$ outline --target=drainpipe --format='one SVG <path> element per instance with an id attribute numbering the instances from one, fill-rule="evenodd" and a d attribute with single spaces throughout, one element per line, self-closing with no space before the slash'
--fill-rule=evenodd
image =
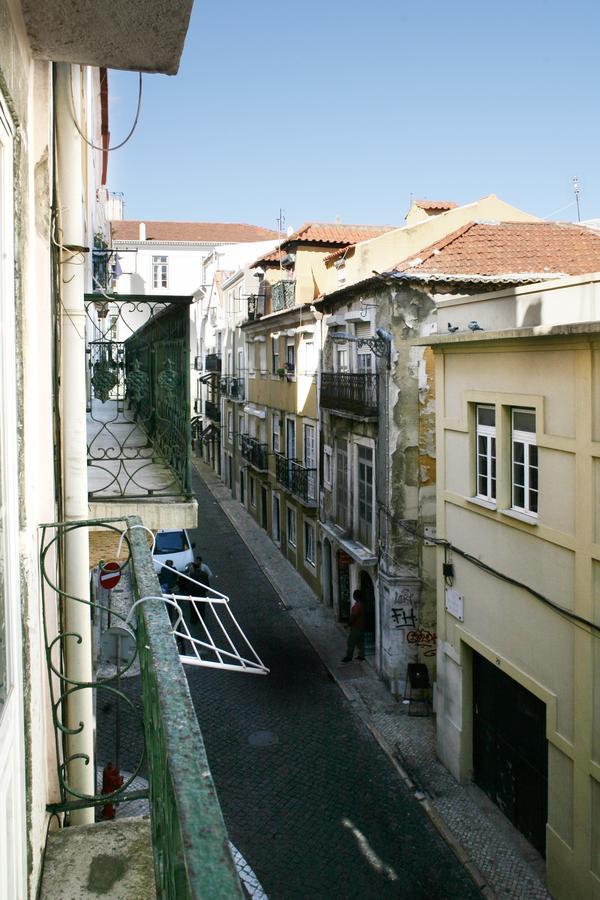
<path id="1" fill-rule="evenodd" d="M 55 67 L 55 119 L 59 221 L 61 316 L 61 384 L 59 402 L 62 426 L 62 485 L 64 518 L 68 521 L 88 519 L 85 350 L 85 315 L 84 295 L 89 254 L 82 249 L 85 243 L 83 158 L 85 150 L 73 122 L 72 96 L 79 114 L 83 74 L 80 66 L 58 63 Z M 73 692 L 68 699 L 67 721 L 69 728 L 81 729 L 79 733 L 67 736 L 67 755 L 82 754 L 89 760 L 75 759 L 68 765 L 68 783 L 79 793 L 93 795 L 95 791 L 94 722 L 92 689 L 86 689 Z M 70 637 L 65 640 L 67 678 L 78 683 L 89 683 L 93 680 L 90 606 L 65 597 L 65 631 L 81 636 L 81 643 Z M 66 534 L 63 590 L 67 595 L 90 599 L 88 530 L 83 526 Z M 70 824 L 86 824 L 95 821 L 92 808 L 71 812 Z"/>

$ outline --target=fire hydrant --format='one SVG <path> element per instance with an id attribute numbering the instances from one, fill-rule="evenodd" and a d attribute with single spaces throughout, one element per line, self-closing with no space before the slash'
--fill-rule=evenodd
<path id="1" fill-rule="evenodd" d="M 102 790 L 102 794 L 111 794 L 121 788 L 124 782 L 124 778 L 120 774 L 118 768 L 110 762 L 103 768 Z M 103 807 L 102 816 L 103 819 L 115 819 L 115 807 L 111 802 Z"/>

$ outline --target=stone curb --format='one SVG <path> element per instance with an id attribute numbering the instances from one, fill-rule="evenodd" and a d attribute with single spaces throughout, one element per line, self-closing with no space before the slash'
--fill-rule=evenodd
<path id="1" fill-rule="evenodd" d="M 456 838 L 441 816 L 431 805 L 423 792 L 419 790 L 406 771 L 398 761 L 387 741 L 369 719 L 368 713 L 357 710 L 366 727 L 378 745 L 388 758 L 400 777 L 421 807 L 435 828 L 471 878 L 482 895 L 487 900 L 497 900 L 497 896 L 475 864 L 471 860 L 467 851 Z M 252 543 L 240 529 L 235 519 L 224 506 L 220 504 L 222 510 L 235 529 L 279 597 L 284 608 L 289 609 L 289 605 L 280 590 L 278 584 L 264 566 Z M 294 619 L 317 654 L 329 675 L 350 703 L 355 704 L 357 699 L 347 689 L 347 685 L 339 680 L 335 672 L 320 655 L 318 648 L 304 628 L 301 615 L 294 615 Z M 215 500 L 220 502 L 210 481 L 206 480 L 205 474 L 193 459 L 194 467 Z"/>

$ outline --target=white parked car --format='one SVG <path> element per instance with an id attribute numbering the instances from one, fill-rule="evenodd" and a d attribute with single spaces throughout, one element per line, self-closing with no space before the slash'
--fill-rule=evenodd
<path id="1" fill-rule="evenodd" d="M 159 573 L 161 569 L 160 563 L 165 564 L 167 560 L 171 560 L 175 569 L 183 573 L 187 566 L 194 562 L 194 554 L 193 550 L 195 545 L 191 542 L 187 530 L 159 530 L 156 535 L 156 539 L 153 554 L 155 571 Z"/>

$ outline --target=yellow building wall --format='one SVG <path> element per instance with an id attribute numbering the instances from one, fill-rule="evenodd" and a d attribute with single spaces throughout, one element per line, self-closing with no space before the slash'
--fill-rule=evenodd
<path id="1" fill-rule="evenodd" d="M 485 351 L 458 345 L 437 353 L 438 534 L 496 569 L 534 588 L 558 605 L 600 625 L 600 411 L 596 375 L 600 339 L 567 338 L 505 342 Z M 445 610 L 445 583 L 440 569 L 445 556 L 441 551 L 438 562 L 438 753 L 457 778 L 468 778 L 472 769 L 472 702 L 470 664 L 473 650 L 481 654 L 546 704 L 548 752 L 547 876 L 549 891 L 559 900 L 591 900 L 600 896 L 600 645 L 599 633 L 573 623 L 527 592 L 490 575 L 454 553 L 454 589 L 464 596 L 464 622 Z M 510 406 L 535 407 L 536 415 L 540 492 L 537 525 L 515 520 L 501 510 L 510 507 Z M 475 445 L 473 407 L 477 402 L 496 405 L 498 472 L 497 509 L 487 509 L 473 502 Z"/>

